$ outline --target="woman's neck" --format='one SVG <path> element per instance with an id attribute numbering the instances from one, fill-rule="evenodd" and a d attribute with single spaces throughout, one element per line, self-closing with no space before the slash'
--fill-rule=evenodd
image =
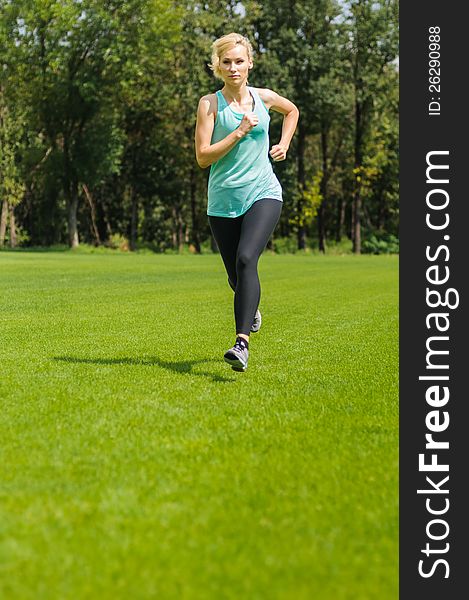
<path id="1" fill-rule="evenodd" d="M 245 100 L 248 98 L 249 94 L 247 86 L 247 83 L 243 83 L 240 87 L 236 86 L 236 87 L 229 86 L 226 82 L 224 86 L 221 90 L 227 100 L 236 102 L 238 104 L 242 104 L 244 99 Z"/>

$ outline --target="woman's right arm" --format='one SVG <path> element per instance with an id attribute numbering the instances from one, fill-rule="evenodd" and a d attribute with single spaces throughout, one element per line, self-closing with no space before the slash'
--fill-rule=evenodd
<path id="1" fill-rule="evenodd" d="M 217 100 L 215 94 L 202 97 L 199 102 L 197 114 L 195 137 L 195 144 L 196 158 L 198 163 L 201 168 L 206 168 L 220 159 L 228 153 L 257 123 L 258 119 L 256 115 L 252 113 L 245 114 L 241 122 L 240 126 L 223 139 L 212 145 L 211 140 L 214 127 L 215 118 L 217 107 Z"/>

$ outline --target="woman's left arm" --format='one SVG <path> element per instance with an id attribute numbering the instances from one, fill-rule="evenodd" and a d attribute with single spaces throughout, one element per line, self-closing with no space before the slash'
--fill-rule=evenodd
<path id="1" fill-rule="evenodd" d="M 280 161 L 285 160 L 290 144 L 292 138 L 296 129 L 299 116 L 299 111 L 293 102 L 271 90 L 267 89 L 257 89 L 258 92 L 267 109 L 271 109 L 284 115 L 281 138 L 278 144 L 273 145 L 269 153 L 274 161 Z"/>

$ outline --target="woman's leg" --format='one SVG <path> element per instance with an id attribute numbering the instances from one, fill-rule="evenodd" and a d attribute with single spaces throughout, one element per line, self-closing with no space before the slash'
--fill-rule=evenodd
<path id="1" fill-rule="evenodd" d="M 249 210 L 243 215 L 236 259 L 236 284 L 234 304 L 235 308 L 236 333 L 249 336 L 250 331 L 260 298 L 260 285 L 257 268 L 259 258 L 265 247 L 279 220 L 283 203 L 274 199 L 263 199 L 255 202 Z"/>
<path id="2" fill-rule="evenodd" d="M 237 281 L 236 268 L 236 260 L 237 252 L 241 231 L 241 224 L 244 216 L 233 218 L 208 216 L 208 218 L 211 230 L 219 250 L 227 272 L 230 286 L 235 290 Z"/>

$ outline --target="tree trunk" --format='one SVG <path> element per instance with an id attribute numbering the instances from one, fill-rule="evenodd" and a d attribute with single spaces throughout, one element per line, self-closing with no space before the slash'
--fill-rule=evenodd
<path id="1" fill-rule="evenodd" d="M 385 192 L 381 191 L 379 198 L 377 225 L 378 230 L 383 232 L 385 231 L 386 213 L 386 202 L 384 197 L 384 193 Z"/>
<path id="2" fill-rule="evenodd" d="M 105 229 L 105 234 L 108 241 L 112 238 L 113 232 L 110 222 L 109 214 L 107 205 L 104 197 L 101 196 L 99 204 L 101 211 Z M 103 234 L 104 236 L 104 231 Z"/>
<path id="3" fill-rule="evenodd" d="M 357 190 L 354 197 L 354 217 L 353 221 L 354 225 L 353 230 L 353 252 L 357 254 L 361 254 L 361 220 L 362 200 L 359 188 Z"/>
<path id="4" fill-rule="evenodd" d="M 69 196 L 67 200 L 68 210 L 68 235 L 69 245 L 71 248 L 75 248 L 79 246 L 78 228 L 77 221 L 78 197 L 76 186 L 72 185 L 69 191 Z"/>
<path id="5" fill-rule="evenodd" d="M 354 165 L 356 170 L 355 175 L 355 188 L 353 200 L 352 216 L 353 228 L 352 227 L 353 252 L 357 254 L 361 254 L 361 220 L 362 204 L 361 181 L 358 181 L 359 175 L 361 179 L 360 170 L 362 166 L 362 152 L 363 130 L 363 124 L 362 105 L 357 99 L 355 102 L 355 132 Z"/>
<path id="6" fill-rule="evenodd" d="M 68 239 L 70 248 L 75 248 L 79 246 L 77 218 L 78 200 L 78 185 L 72 176 L 71 163 L 69 153 L 69 146 L 67 137 L 64 137 L 64 193 L 66 198 L 68 217 Z"/>
<path id="7" fill-rule="evenodd" d="M 30 236 L 30 240 L 34 240 L 35 236 L 35 216 L 33 210 L 33 194 L 34 184 L 32 183 L 28 183 L 26 189 L 23 202 L 25 203 L 26 209 L 26 215 L 27 223 L 26 227 Z"/>
<path id="8" fill-rule="evenodd" d="M 327 129 L 323 128 L 321 132 L 322 167 L 323 175 L 320 184 L 320 192 L 323 199 L 318 209 L 318 245 L 320 252 L 325 253 L 326 247 L 325 216 L 325 212 L 327 193 L 327 187 L 329 174 L 328 173 L 328 142 Z"/>
<path id="9" fill-rule="evenodd" d="M 14 249 L 17 245 L 17 236 L 15 218 L 14 212 L 14 208 L 15 208 L 13 204 L 10 204 L 9 208 L 10 230 L 10 247 Z"/>
<path id="10" fill-rule="evenodd" d="M 94 201 L 90 192 L 84 183 L 82 186 L 86 197 L 90 206 L 92 230 L 95 240 L 97 246 L 101 245 L 101 241 L 99 233 L 96 222 L 96 210 Z"/>
<path id="11" fill-rule="evenodd" d="M 190 174 L 190 199 L 191 207 L 192 229 L 192 241 L 196 253 L 199 254 L 201 253 L 200 240 L 199 236 L 197 220 L 196 201 L 196 175 L 195 170 L 192 164 Z"/>
<path id="12" fill-rule="evenodd" d="M 303 220 L 303 200 L 302 195 L 305 188 L 305 170 L 304 165 L 305 143 L 306 133 L 304 127 L 300 124 L 298 129 L 297 148 L 297 157 L 298 173 L 297 178 L 300 195 L 298 201 L 298 216 L 299 220 L 297 238 L 298 249 L 303 251 L 306 247 L 306 232 Z"/>
<path id="13" fill-rule="evenodd" d="M 345 214 L 346 202 L 344 197 L 342 197 L 337 200 L 337 210 L 336 233 L 335 237 L 337 243 L 341 241 L 343 229 L 345 221 Z"/>
<path id="14" fill-rule="evenodd" d="M 178 243 L 178 253 L 182 253 L 184 249 L 184 226 L 183 221 L 181 217 L 180 212 L 178 212 L 178 229 L 177 233 Z"/>
<path id="15" fill-rule="evenodd" d="M 178 246 L 177 233 L 177 213 L 176 208 L 174 205 L 172 208 L 172 230 L 171 234 L 172 244 L 173 250 L 176 250 Z"/>
<path id="16" fill-rule="evenodd" d="M 318 229 L 318 245 L 319 251 L 325 254 L 326 246 L 325 221 L 325 200 L 323 200 L 320 205 L 318 209 L 317 217 Z"/>
<path id="17" fill-rule="evenodd" d="M 4 199 L 2 203 L 2 206 L 0 222 L 0 247 L 4 246 L 6 231 L 8 212 L 8 204 L 6 200 Z"/>
<path id="18" fill-rule="evenodd" d="M 184 235 L 183 224 L 181 216 L 180 211 L 176 206 L 172 206 L 173 225 L 172 238 L 173 248 L 179 252 L 182 252 L 184 247 Z"/>
<path id="19" fill-rule="evenodd" d="M 133 186 L 131 188 L 131 213 L 130 236 L 130 250 L 135 252 L 137 243 L 138 221 L 138 198 Z"/>

